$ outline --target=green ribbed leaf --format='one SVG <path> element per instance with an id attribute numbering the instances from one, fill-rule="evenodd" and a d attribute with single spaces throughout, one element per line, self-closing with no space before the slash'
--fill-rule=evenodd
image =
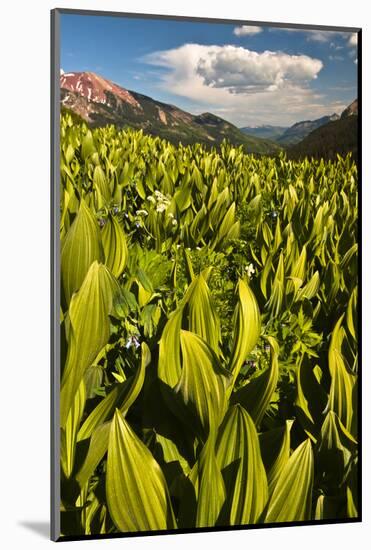
<path id="1" fill-rule="evenodd" d="M 163 331 L 159 345 L 158 375 L 161 380 L 170 387 L 173 388 L 177 385 L 181 375 L 180 342 L 180 333 L 182 320 L 183 310 L 180 309 L 172 313 Z"/>
<path id="2" fill-rule="evenodd" d="M 285 273 L 284 264 L 283 253 L 281 252 L 277 269 L 275 275 L 271 290 L 270 297 L 267 304 L 271 312 L 272 316 L 277 316 L 282 308 L 284 298 L 285 278 Z"/>
<path id="3" fill-rule="evenodd" d="M 83 138 L 81 144 L 81 152 L 82 158 L 83 160 L 87 160 L 89 156 L 90 156 L 97 151 L 96 150 L 92 133 L 89 129 L 86 134 Z"/>
<path id="4" fill-rule="evenodd" d="M 316 442 L 322 422 L 327 399 L 327 395 L 315 373 L 315 369 L 309 360 L 304 359 L 299 366 L 297 373 L 297 397 L 295 403 L 298 418 L 307 435 L 311 438 L 313 442 Z"/>
<path id="5" fill-rule="evenodd" d="M 168 464 L 175 464 L 178 462 L 181 467 L 184 474 L 188 475 L 190 471 L 190 465 L 186 457 L 183 456 L 176 444 L 172 439 L 164 436 L 156 432 L 155 437 L 156 443 L 159 445 L 162 451 L 163 457 L 164 462 Z"/>
<path id="6" fill-rule="evenodd" d="M 181 329 L 180 337 L 182 356 L 182 371 L 180 379 L 175 391 L 181 395 L 185 403 L 189 408 L 202 427 L 204 433 L 207 434 L 211 431 L 217 429 L 221 421 L 225 411 L 227 403 L 226 396 L 226 388 L 229 382 L 229 373 L 223 369 L 220 365 L 217 357 L 211 348 L 197 335 Z"/>
<path id="7" fill-rule="evenodd" d="M 69 412 L 65 428 L 62 432 L 61 444 L 62 450 L 61 448 L 62 465 L 64 473 L 68 479 L 71 475 L 73 470 L 75 459 L 75 455 L 78 431 L 83 414 L 86 400 L 86 391 L 84 381 L 81 382 L 75 396 L 74 402 Z"/>
<path id="8" fill-rule="evenodd" d="M 226 492 L 226 502 L 223 508 L 221 520 L 223 524 L 232 525 L 241 525 L 255 523 L 259 520 L 268 499 L 268 489 L 267 478 L 261 456 L 259 441 L 254 423 L 245 409 L 238 404 L 229 409 L 219 430 L 216 456 L 218 465 L 223 475 Z"/>
<path id="9" fill-rule="evenodd" d="M 104 206 L 109 203 L 111 196 L 110 189 L 104 172 L 101 166 L 97 165 L 94 169 L 93 180 L 94 187 L 97 193 L 98 198 L 97 205 L 98 211 Z"/>
<path id="10" fill-rule="evenodd" d="M 77 390 L 87 368 L 92 364 L 98 353 L 108 341 L 110 329 L 109 315 L 112 311 L 113 296 L 120 291 L 116 281 L 104 265 L 94 262 L 91 266 L 80 289 L 72 298 L 69 309 L 68 355 L 61 383 L 61 427 L 64 427 Z"/>
<path id="11" fill-rule="evenodd" d="M 353 392 L 356 381 L 356 377 L 347 365 L 342 354 L 342 345 L 344 337 L 344 331 L 342 324 L 344 315 L 342 315 L 336 324 L 331 337 L 328 357 L 331 380 L 328 408 L 335 412 L 348 431 L 352 431 L 352 425 L 354 408 L 353 397 Z"/>
<path id="12" fill-rule="evenodd" d="M 110 215 L 106 221 L 102 231 L 102 240 L 105 258 L 105 263 L 115 277 L 119 277 L 123 272 L 127 263 L 128 255 L 128 249 L 125 235 L 119 223 L 116 218 Z"/>
<path id="13" fill-rule="evenodd" d="M 357 443 L 352 436 L 343 425 L 338 417 L 333 411 L 329 411 L 322 426 L 321 432 L 316 451 L 317 468 L 321 475 L 322 482 L 328 486 L 336 488 L 342 484 L 352 455 Z"/>
<path id="14" fill-rule="evenodd" d="M 261 321 L 259 308 L 255 297 L 249 286 L 241 279 L 238 284 L 238 288 L 239 300 L 234 313 L 234 333 L 233 350 L 229 367 L 233 375 L 233 385 L 238 375 L 241 367 L 247 356 L 255 346 L 259 338 L 261 330 Z"/>
<path id="15" fill-rule="evenodd" d="M 78 435 L 78 440 L 80 441 L 90 437 L 95 429 L 105 421 L 109 416 L 113 416 L 114 411 L 117 406 L 117 403 L 124 390 L 128 385 L 128 381 L 126 381 L 121 384 L 115 384 L 107 395 L 92 411 L 86 419 L 80 429 Z"/>
<path id="16" fill-rule="evenodd" d="M 185 211 L 191 205 L 192 201 L 192 186 L 188 184 L 184 184 L 175 192 L 174 196 L 174 200 L 178 209 L 181 212 Z"/>
<path id="17" fill-rule="evenodd" d="M 211 436 L 207 441 L 200 455 L 196 469 L 198 477 L 197 511 L 196 520 L 196 527 L 212 527 L 216 524 L 226 496 L 225 487 L 222 474 L 216 460 L 215 453 L 215 437 Z"/>
<path id="18" fill-rule="evenodd" d="M 267 285 L 268 277 L 270 274 L 272 270 L 272 257 L 270 254 L 266 259 L 264 267 L 261 273 L 260 282 L 260 287 L 262 292 L 265 299 L 267 299 Z"/>
<path id="19" fill-rule="evenodd" d="M 310 439 L 306 439 L 294 452 L 283 469 L 268 504 L 267 512 L 265 518 L 265 523 L 270 523 L 311 520 L 312 495 L 314 468 L 314 461 L 312 448 Z"/>
<path id="20" fill-rule="evenodd" d="M 106 422 L 106 423 L 99 425 L 92 433 L 86 457 L 76 477 L 77 481 L 82 489 L 93 474 L 96 468 L 107 452 L 111 423 L 112 422 Z"/>
<path id="21" fill-rule="evenodd" d="M 214 205 L 209 214 L 211 226 L 215 228 L 219 224 L 220 224 L 224 217 L 229 204 L 230 204 L 230 194 L 227 186 L 218 196 L 216 200 Z M 209 203 L 208 207 L 210 208 L 211 204 Z"/>
<path id="22" fill-rule="evenodd" d="M 357 285 L 353 290 L 350 297 L 347 308 L 346 317 L 346 322 L 350 333 L 355 341 L 357 338 L 357 309 L 358 289 Z"/>
<path id="23" fill-rule="evenodd" d="M 100 233 L 98 225 L 92 213 L 82 198 L 78 213 L 67 234 L 62 245 L 61 254 L 61 274 L 64 293 L 67 304 L 69 303 L 73 293 L 79 289 L 82 284 L 90 266 L 95 260 L 99 262 L 103 261 L 103 252 Z"/>
<path id="24" fill-rule="evenodd" d="M 259 438 L 263 462 L 267 473 L 269 493 L 271 495 L 282 472 L 290 457 L 290 433 L 293 422 L 293 420 L 286 420 L 285 426 L 270 430 L 259 435 Z"/>
<path id="25" fill-rule="evenodd" d="M 122 532 L 130 532 L 169 529 L 176 527 L 167 486 L 164 476 L 159 466 L 148 449 L 138 437 L 123 417 L 121 413 L 117 410 L 111 425 L 108 447 L 106 482 L 106 490 L 107 502 L 110 515 L 116 527 Z"/>
<path id="26" fill-rule="evenodd" d="M 188 306 L 189 329 L 193 333 L 197 334 L 207 342 L 217 355 L 219 352 L 219 343 L 221 339 L 219 319 L 212 301 L 209 289 L 203 274 L 200 274 L 191 284 L 184 298 L 184 304 Z"/>
<path id="27" fill-rule="evenodd" d="M 286 295 L 293 291 L 294 291 L 295 296 L 303 283 L 305 277 L 306 271 L 307 253 L 306 246 L 304 245 L 300 254 L 292 269 L 289 280 L 286 286 Z"/>
<path id="28" fill-rule="evenodd" d="M 309 281 L 304 287 L 300 289 L 298 293 L 297 292 L 296 301 L 304 300 L 303 299 L 305 298 L 309 300 L 310 300 L 314 297 L 315 297 L 319 290 L 320 284 L 320 278 L 319 273 L 320 272 L 316 271 Z"/>
<path id="29" fill-rule="evenodd" d="M 259 426 L 272 397 L 277 385 L 279 369 L 278 360 L 279 349 L 276 340 L 272 337 L 267 338 L 270 345 L 271 353 L 271 358 L 270 367 L 261 374 L 252 380 L 232 395 L 232 401 L 235 403 L 241 403 L 253 419 L 257 426 Z"/>
<path id="30" fill-rule="evenodd" d="M 215 245 L 220 247 L 224 242 L 230 238 L 236 238 L 239 232 L 239 223 L 235 221 L 235 212 L 236 206 L 234 202 L 233 202 L 224 216 L 219 226 L 215 240 Z"/>

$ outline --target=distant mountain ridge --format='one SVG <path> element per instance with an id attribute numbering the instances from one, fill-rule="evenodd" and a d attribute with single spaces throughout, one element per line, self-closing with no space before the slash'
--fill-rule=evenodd
<path id="1" fill-rule="evenodd" d="M 241 131 L 248 135 L 272 140 L 281 146 L 286 147 L 300 142 L 315 129 L 321 127 L 329 122 L 338 120 L 340 116 L 334 112 L 332 115 L 324 116 L 314 120 L 304 120 L 296 123 L 289 127 L 275 126 L 271 125 L 253 126 L 241 128 Z"/>
<path id="2" fill-rule="evenodd" d="M 314 130 L 309 134 L 300 142 L 288 148 L 287 151 L 289 158 L 296 159 L 307 157 L 331 159 L 335 159 L 337 154 L 344 155 L 350 152 L 356 161 L 358 157 L 358 100 L 356 99 L 343 111 L 338 119 L 330 121 L 326 124 L 322 125 Z"/>
<path id="3" fill-rule="evenodd" d="M 298 143 L 314 130 L 328 123 L 329 122 L 338 120 L 340 118 L 338 114 L 334 113 L 334 114 L 327 116 L 322 117 L 318 119 L 312 120 L 301 121 L 296 123 L 287 129 L 276 141 L 282 145 L 289 145 L 293 144 Z"/>
<path id="4" fill-rule="evenodd" d="M 79 116 L 92 126 L 103 126 L 109 124 L 114 124 L 120 127 L 128 126 L 143 130 L 148 133 L 159 136 L 176 144 L 181 142 L 185 145 L 200 142 L 211 146 L 219 144 L 225 138 L 235 145 L 243 145 L 246 151 L 263 154 L 277 152 L 281 147 L 271 141 L 247 135 L 231 123 L 211 113 L 204 113 L 200 115 L 193 115 L 175 106 L 158 101 L 150 97 L 124 88 L 92 72 L 72 72 L 60 74 L 61 97 L 61 103 L 63 107 Z"/>
<path id="5" fill-rule="evenodd" d="M 270 139 L 274 140 L 280 137 L 288 128 L 283 126 L 265 125 L 258 126 L 251 126 L 239 128 L 242 132 L 248 135 L 265 139 Z"/>

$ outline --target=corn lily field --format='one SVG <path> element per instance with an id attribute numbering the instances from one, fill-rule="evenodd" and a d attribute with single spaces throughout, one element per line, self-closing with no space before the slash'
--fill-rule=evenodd
<path id="1" fill-rule="evenodd" d="M 61 275 L 61 379 L 60 384 L 61 536 L 141 532 L 358 518 L 357 398 L 358 394 L 357 291 L 357 166 L 350 155 L 333 161 L 315 160 L 289 161 L 282 152 L 274 157 L 250 155 L 224 141 L 219 148 L 208 149 L 200 144 L 177 147 L 164 140 L 131 129 L 119 130 L 113 126 L 91 129 L 66 114 L 61 119 L 60 210 Z"/>

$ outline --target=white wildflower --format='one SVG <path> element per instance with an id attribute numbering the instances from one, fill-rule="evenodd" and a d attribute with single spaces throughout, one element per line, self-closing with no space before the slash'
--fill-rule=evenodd
<path id="1" fill-rule="evenodd" d="M 248 264 L 250 265 L 245 266 L 245 270 L 249 277 L 251 278 L 252 276 L 255 272 L 255 268 L 253 263 Z"/>
<path id="2" fill-rule="evenodd" d="M 134 335 L 131 336 L 130 335 L 125 345 L 126 349 L 128 349 L 131 347 L 133 347 L 138 348 L 140 345 L 140 341 L 138 337 Z"/>
<path id="3" fill-rule="evenodd" d="M 172 220 L 172 225 L 175 226 L 177 225 L 177 220 L 175 219 Z"/>

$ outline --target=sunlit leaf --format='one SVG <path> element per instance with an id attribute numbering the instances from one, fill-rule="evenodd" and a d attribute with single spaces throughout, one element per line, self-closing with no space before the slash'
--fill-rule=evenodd
<path id="1" fill-rule="evenodd" d="M 105 257 L 105 263 L 115 277 L 119 277 L 124 270 L 127 262 L 128 254 L 127 241 L 124 233 L 119 223 L 114 216 L 109 216 L 102 230 L 102 240 Z"/>
<path id="2" fill-rule="evenodd" d="M 259 441 L 255 425 L 248 413 L 238 404 L 229 409 L 219 431 L 217 445 L 217 463 L 223 475 L 226 493 L 226 501 L 223 508 L 221 521 L 228 525 L 243 525 L 257 522 L 266 504 L 268 497 L 268 488 L 266 472 L 261 458 Z"/>
<path id="3" fill-rule="evenodd" d="M 185 403 L 195 415 L 195 420 L 199 421 L 205 433 L 209 433 L 210 430 L 214 430 L 219 426 L 227 406 L 226 389 L 229 382 L 229 373 L 221 367 L 217 357 L 213 351 L 204 340 L 195 334 L 181 329 L 180 337 L 182 356 L 182 371 L 180 379 L 175 391 L 181 395 Z"/>
<path id="4" fill-rule="evenodd" d="M 68 304 L 73 293 L 79 289 L 91 265 L 95 260 L 99 262 L 103 261 L 103 252 L 100 233 L 98 225 L 92 213 L 86 204 L 84 200 L 81 200 L 79 211 L 62 244 L 61 255 L 61 273 L 65 299 Z"/>
<path id="5" fill-rule="evenodd" d="M 73 470 L 75 459 L 75 454 L 78 430 L 85 406 L 86 396 L 86 391 L 84 381 L 81 381 L 78 391 L 76 393 L 73 405 L 70 409 L 65 427 L 62 431 L 63 436 L 61 439 L 61 444 L 62 448 L 61 453 L 62 459 L 62 466 L 66 477 L 69 478 L 71 475 Z"/>
<path id="6" fill-rule="evenodd" d="M 64 427 L 77 390 L 87 368 L 91 365 L 98 353 L 108 341 L 110 329 L 109 315 L 111 311 L 114 295 L 119 292 L 118 284 L 104 265 L 94 262 L 90 268 L 79 291 L 73 296 L 69 308 L 69 334 L 67 362 L 64 370 L 61 385 L 61 426 Z"/>
<path id="7" fill-rule="evenodd" d="M 260 335 L 261 327 L 260 311 L 255 297 L 249 286 L 241 279 L 238 284 L 238 293 L 239 299 L 235 310 L 234 317 L 233 350 L 229 367 L 233 375 L 233 384 L 236 379 L 243 363 L 250 352 L 255 346 Z"/>
<path id="8" fill-rule="evenodd" d="M 166 482 L 160 467 L 147 448 L 134 432 L 118 410 L 111 424 L 108 447 L 106 486 L 107 502 L 110 515 L 117 528 L 123 532 L 129 532 L 168 529 L 176 527 Z"/>
<path id="9" fill-rule="evenodd" d="M 286 420 L 285 426 L 273 429 L 262 433 L 259 438 L 262 456 L 267 475 L 269 492 L 271 495 L 282 472 L 290 457 L 290 433 L 293 422 L 293 420 Z"/>
<path id="10" fill-rule="evenodd" d="M 279 348 L 276 340 L 272 337 L 267 337 L 270 346 L 271 356 L 270 366 L 261 374 L 254 378 L 240 389 L 232 395 L 232 401 L 242 404 L 250 414 L 257 426 L 259 426 L 277 385 L 279 369 L 278 360 Z"/>
<path id="11" fill-rule="evenodd" d="M 269 501 L 265 518 L 265 523 L 270 523 L 311 520 L 311 516 L 314 467 L 313 453 L 310 439 L 306 439 L 293 453 L 284 467 Z"/>
<path id="12" fill-rule="evenodd" d="M 347 365 L 342 354 L 342 345 L 344 337 L 344 330 L 342 326 L 343 317 L 342 315 L 336 324 L 332 333 L 328 356 L 331 379 L 331 383 L 328 408 L 336 413 L 347 430 L 351 431 L 354 410 L 353 395 L 353 391 L 356 381 L 356 377 Z"/>
<path id="13" fill-rule="evenodd" d="M 226 497 L 226 492 L 222 474 L 215 456 L 215 438 L 213 434 L 207 441 L 202 451 L 197 465 L 198 485 L 196 527 L 211 527 L 215 525 L 217 521 L 224 502 Z"/>
<path id="14" fill-rule="evenodd" d="M 219 344 L 221 339 L 219 318 L 215 310 L 211 295 L 203 274 L 200 274 L 191 284 L 184 299 L 184 304 L 187 304 L 189 324 L 189 330 L 197 334 L 206 341 L 217 354 L 219 353 Z"/>

